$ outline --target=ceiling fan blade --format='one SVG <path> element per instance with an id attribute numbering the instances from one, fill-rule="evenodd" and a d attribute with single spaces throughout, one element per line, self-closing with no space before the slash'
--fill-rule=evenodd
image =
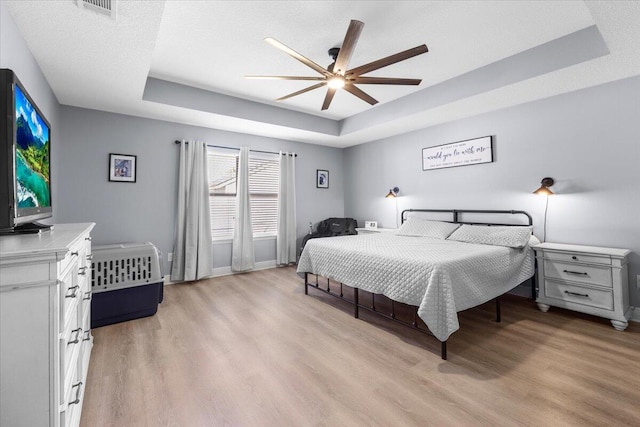
<path id="1" fill-rule="evenodd" d="M 322 82 L 306 88 L 298 91 L 276 99 L 276 101 L 281 101 L 307 92 L 321 87 L 327 84 L 325 83 L 327 82 Z"/>
<path id="2" fill-rule="evenodd" d="M 295 76 L 271 76 L 249 75 L 243 76 L 248 79 L 254 79 L 277 80 L 287 80 L 310 81 L 320 81 L 325 80 L 325 77 L 317 77 Z"/>
<path id="3" fill-rule="evenodd" d="M 333 88 L 329 87 L 326 94 L 321 110 L 325 110 L 328 109 L 336 92 L 336 88 Z"/>
<path id="4" fill-rule="evenodd" d="M 378 103 L 378 101 L 369 95 L 352 84 L 348 84 L 344 86 L 344 89 L 357 97 L 370 104 L 370 105 L 374 105 Z"/>
<path id="5" fill-rule="evenodd" d="M 356 77 L 348 80 L 355 84 L 378 84 L 401 85 L 419 85 L 422 80 L 420 79 L 398 78 L 376 77 Z"/>
<path id="6" fill-rule="evenodd" d="M 266 42 L 279 49 L 283 51 L 297 60 L 325 76 L 330 74 L 327 70 L 314 62 L 293 50 L 285 45 L 274 39 L 269 37 L 265 39 Z"/>
<path id="7" fill-rule="evenodd" d="M 427 52 L 429 51 L 426 45 L 421 45 L 395 54 L 375 61 L 352 69 L 347 71 L 346 75 L 349 76 L 353 75 L 358 76 L 393 64 Z"/>
<path id="8" fill-rule="evenodd" d="M 333 68 L 333 72 L 344 76 L 358 40 L 364 26 L 363 22 L 355 20 L 351 20 L 343 42 L 341 46 Z"/>

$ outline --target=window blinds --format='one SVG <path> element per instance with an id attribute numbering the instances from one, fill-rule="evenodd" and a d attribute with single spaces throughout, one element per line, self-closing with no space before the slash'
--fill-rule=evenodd
<path id="1" fill-rule="evenodd" d="M 230 239 L 233 235 L 238 157 L 238 152 L 234 151 L 214 148 L 208 148 L 208 163 L 212 236 L 213 240 Z M 279 159 L 279 154 L 251 153 L 249 161 L 249 179 L 251 206 L 252 225 L 254 237 L 275 236 L 277 232 Z"/>

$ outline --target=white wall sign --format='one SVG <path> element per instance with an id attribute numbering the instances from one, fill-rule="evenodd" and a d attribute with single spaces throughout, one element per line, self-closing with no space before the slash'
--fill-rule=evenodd
<path id="1" fill-rule="evenodd" d="M 487 136 L 478 138 L 431 147 L 423 148 L 422 153 L 422 160 L 423 170 L 437 169 L 485 163 L 489 163 L 493 161 L 492 136 Z"/>

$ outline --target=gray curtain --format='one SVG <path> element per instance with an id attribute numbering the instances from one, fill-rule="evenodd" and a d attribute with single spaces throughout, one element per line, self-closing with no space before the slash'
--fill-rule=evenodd
<path id="1" fill-rule="evenodd" d="M 276 261 L 278 265 L 285 265 L 297 262 L 296 227 L 296 210 L 295 187 L 295 153 L 286 153 L 280 152 L 280 171 L 278 201 L 278 227 L 276 245 Z"/>
<path id="2" fill-rule="evenodd" d="M 211 276 L 213 268 L 212 250 L 207 163 L 207 148 L 204 142 L 198 141 L 187 142 L 183 140 L 180 147 L 180 160 L 178 190 L 178 209 L 176 223 L 171 277 L 171 281 L 192 281 Z"/>
<path id="3" fill-rule="evenodd" d="M 231 267 L 233 271 L 246 271 L 255 268 L 255 261 L 253 235 L 251 220 L 250 195 L 249 184 L 249 147 L 241 147 L 240 151 L 237 176 L 236 207 L 234 226 L 232 249 L 232 265 Z"/>

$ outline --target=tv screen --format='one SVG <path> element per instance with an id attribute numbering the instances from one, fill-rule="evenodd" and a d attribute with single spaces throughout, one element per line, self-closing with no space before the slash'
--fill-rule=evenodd
<path id="1" fill-rule="evenodd" d="M 51 207 L 50 174 L 50 141 L 49 136 L 50 130 L 47 123 L 30 102 L 19 85 L 15 85 L 14 93 L 15 121 L 16 140 L 14 157 L 15 161 L 16 200 L 17 216 L 21 216 L 22 212 L 32 212 L 30 208 L 36 208 Z"/>
<path id="2" fill-rule="evenodd" d="M 30 233 L 50 229 L 51 225 L 37 224 L 36 220 L 52 217 L 51 170 L 51 126 L 13 71 L 9 69 L 0 69 L 0 235 L 15 233 Z"/>

